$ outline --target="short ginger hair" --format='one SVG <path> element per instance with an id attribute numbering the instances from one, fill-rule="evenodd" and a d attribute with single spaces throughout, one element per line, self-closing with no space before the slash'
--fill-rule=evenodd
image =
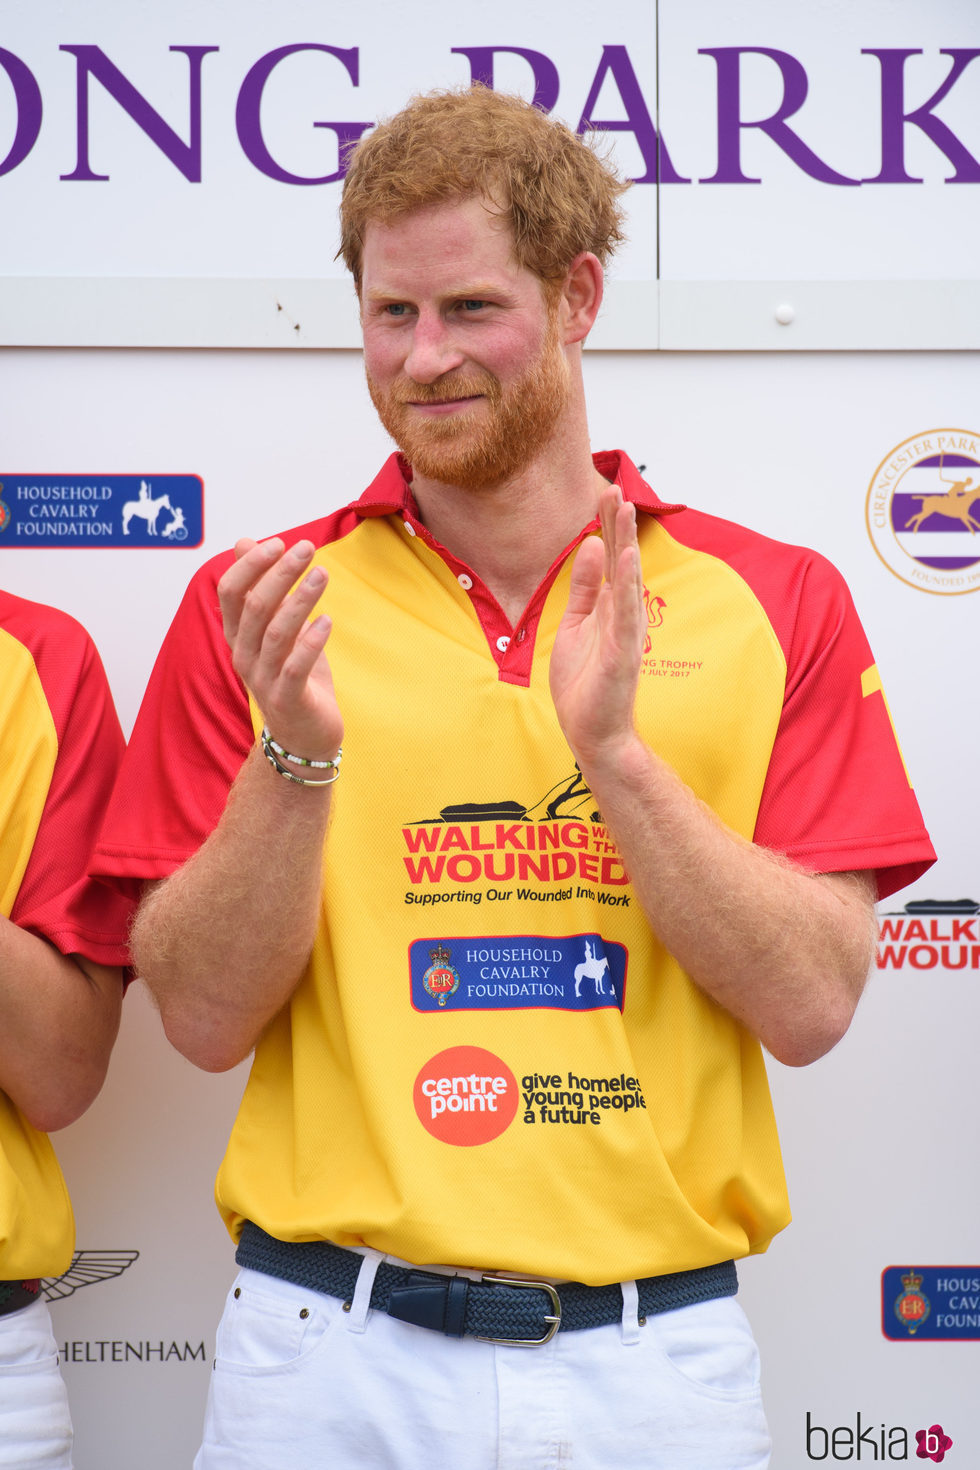
<path id="1" fill-rule="evenodd" d="M 564 125 L 522 99 L 475 84 L 469 88 L 435 91 L 414 97 L 404 109 L 366 134 L 351 151 L 341 202 L 341 254 L 360 293 L 364 234 L 371 221 L 386 223 L 422 207 L 475 196 L 489 199 L 512 228 L 517 261 L 548 283 L 563 279 L 574 257 L 590 250 L 604 266 L 622 238 L 623 212 L 619 199 L 629 186 L 595 150 Z"/>

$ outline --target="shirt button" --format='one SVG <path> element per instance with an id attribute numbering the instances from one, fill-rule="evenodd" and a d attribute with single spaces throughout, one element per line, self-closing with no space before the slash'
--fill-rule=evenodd
<path id="1" fill-rule="evenodd" d="M 510 643 L 510 637 L 506 635 L 503 635 L 496 640 L 496 648 L 502 653 L 506 652 Z"/>
<path id="2" fill-rule="evenodd" d="M 459 574 L 457 579 L 460 586 L 465 590 L 470 590 L 473 585 L 472 578 L 465 573 L 463 574 Z"/>
<path id="3" fill-rule="evenodd" d="M 403 524 L 408 534 L 414 538 L 417 534 L 414 528 L 408 520 L 403 520 Z"/>

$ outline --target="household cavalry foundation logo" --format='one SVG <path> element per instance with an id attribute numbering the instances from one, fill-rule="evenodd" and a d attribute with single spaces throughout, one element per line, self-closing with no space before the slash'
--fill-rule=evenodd
<path id="1" fill-rule="evenodd" d="M 447 999 L 456 992 L 460 983 L 459 974 L 450 963 L 452 953 L 441 943 L 429 951 L 432 963 L 425 971 L 422 980 L 425 989 L 432 998 L 436 1000 L 440 1007 L 445 1006 Z"/>
<path id="2" fill-rule="evenodd" d="M 936 595 L 959 595 L 980 590 L 980 432 L 950 428 L 926 431 L 902 442 L 884 457 L 872 477 L 866 500 L 866 523 L 875 551 L 890 571 L 909 585 Z"/>
<path id="3" fill-rule="evenodd" d="M 881 1323 L 883 1336 L 889 1341 L 903 1344 L 939 1341 L 973 1343 L 980 1341 L 980 1266 L 973 1264 L 925 1265 L 919 1267 L 887 1266 L 881 1274 Z"/>
<path id="4" fill-rule="evenodd" d="M 929 1300 L 921 1290 L 923 1277 L 913 1269 L 901 1277 L 903 1291 L 894 1304 L 894 1314 L 907 1332 L 913 1337 L 929 1316 L 931 1308 Z"/>
<path id="5" fill-rule="evenodd" d="M 203 543 L 203 480 L 196 474 L 131 475 L 16 473 L 0 470 L 0 530 L 5 548 L 82 547 L 197 547 Z"/>

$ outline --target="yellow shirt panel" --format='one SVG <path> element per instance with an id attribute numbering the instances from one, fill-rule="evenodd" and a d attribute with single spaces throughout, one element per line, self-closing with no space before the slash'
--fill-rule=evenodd
<path id="1" fill-rule="evenodd" d="M 4 630 L 0 628 L 0 770 L 4 771 L 0 795 L 0 911 L 9 918 L 32 852 L 57 756 L 58 742 L 54 725 L 30 651 Z M 49 1138 L 32 1127 L 6 1096 L 0 1091 L 0 1279 L 10 1280 L 58 1275 L 69 1266 L 74 1243 L 74 1222 L 63 1176 Z"/>
<path id="2" fill-rule="evenodd" d="M 248 1217 L 279 1238 L 363 1243 L 413 1261 L 518 1270 L 598 1282 L 694 1267 L 763 1248 L 789 1217 L 761 1050 L 731 1018 L 699 992 L 651 935 L 611 839 L 561 735 L 548 689 L 547 660 L 568 592 L 569 563 L 552 586 L 538 625 L 530 687 L 503 683 L 467 594 L 435 551 L 390 519 L 376 519 L 318 554 L 331 573 L 323 605 L 335 621 L 329 658 L 345 721 L 344 758 L 325 849 L 323 918 L 308 975 L 261 1042 L 218 1183 L 219 1202 L 233 1232 Z M 750 838 L 780 714 L 785 667 L 778 643 L 752 592 L 725 563 L 677 544 L 655 520 L 643 518 L 640 541 L 652 621 L 636 710 L 642 735 L 729 825 Z"/>

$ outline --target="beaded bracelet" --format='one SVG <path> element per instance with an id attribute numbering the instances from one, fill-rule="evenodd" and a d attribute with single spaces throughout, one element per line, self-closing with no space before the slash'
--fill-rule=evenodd
<path id="1" fill-rule="evenodd" d="M 279 757 L 294 764 L 306 767 L 328 769 L 338 764 L 340 751 L 336 760 L 313 760 L 289 753 L 272 736 L 267 726 L 264 725 L 261 736 L 262 743 L 265 748 L 270 748 Z"/>
<path id="2" fill-rule="evenodd" d="M 302 765 L 331 770 L 332 774 L 323 779 L 314 780 L 297 775 L 283 766 L 277 756 L 277 750 L 287 758 L 300 763 L 300 758 L 288 755 L 272 738 L 267 729 L 263 728 L 261 743 L 265 757 L 281 776 L 293 783 L 308 787 L 322 787 L 335 783 L 340 773 L 339 767 L 343 749 L 338 749 L 335 759 L 324 761 L 302 760 Z"/>

